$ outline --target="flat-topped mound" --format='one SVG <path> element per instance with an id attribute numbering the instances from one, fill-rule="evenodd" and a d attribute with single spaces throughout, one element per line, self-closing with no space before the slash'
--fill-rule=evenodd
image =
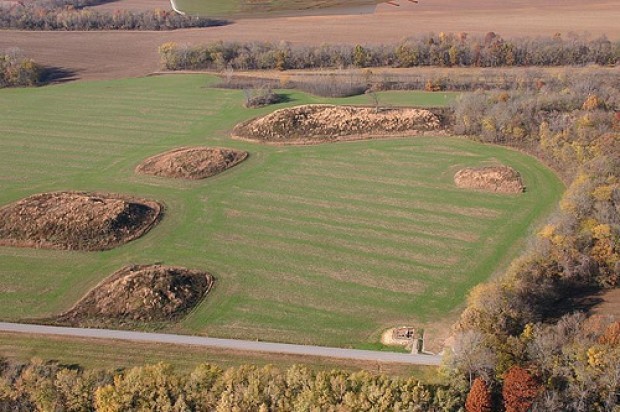
<path id="1" fill-rule="evenodd" d="M 522 193 L 525 189 L 520 173 L 508 166 L 490 166 L 486 167 L 477 167 L 467 168 L 460 170 L 455 174 L 454 179 L 456 185 L 462 188 L 475 189 L 498 193 Z"/>
<path id="2" fill-rule="evenodd" d="M 213 285 L 214 278 L 209 273 L 177 267 L 158 265 L 133 265 L 124 267 L 116 272 L 92 290 L 70 310 L 56 318 L 53 322 L 72 325 L 97 326 L 127 324 L 135 322 L 158 322 L 174 320 L 186 314 L 201 301 Z"/>
<path id="3" fill-rule="evenodd" d="M 246 140 L 277 144 L 311 144 L 336 141 L 365 139 L 373 137 L 380 137 L 412 135 L 427 131 L 440 130 L 440 119 L 429 110 L 421 109 L 404 108 L 375 110 L 375 108 L 346 106 L 322 105 L 306 105 L 289 108 L 281 109 L 263 117 L 244 122 L 236 126 L 233 131 L 233 136 Z"/>
<path id="4" fill-rule="evenodd" d="M 223 148 L 199 147 L 185 147 L 172 150 L 149 158 L 136 167 L 136 173 L 172 178 L 195 179 L 202 179 L 216 175 L 238 164 L 247 158 L 248 152 Z"/>
<path id="5" fill-rule="evenodd" d="M 156 202 L 122 195 L 112 194 L 76 192 L 57 192 L 37 194 L 8 205 L 0 209 L 0 245 L 7 246 L 90 251 L 108 250 L 142 236 L 156 224 L 162 212 L 162 206 Z"/>

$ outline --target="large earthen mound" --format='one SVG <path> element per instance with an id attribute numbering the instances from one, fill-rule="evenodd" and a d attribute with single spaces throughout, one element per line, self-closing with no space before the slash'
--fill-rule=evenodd
<path id="1" fill-rule="evenodd" d="M 467 168 L 458 171 L 454 177 L 455 184 L 459 187 L 464 188 L 481 190 L 498 193 L 522 193 L 525 189 L 520 173 L 513 169 L 507 166 L 491 166 L 487 167 Z"/>
<path id="2" fill-rule="evenodd" d="M 8 205 L 0 209 L 0 245 L 38 248 L 91 251 L 107 250 L 126 243 L 143 235 L 157 223 L 162 211 L 162 206 L 156 202 L 122 195 L 95 193 L 71 192 L 58 192 L 38 194 Z"/>
<path id="3" fill-rule="evenodd" d="M 137 173 L 173 178 L 196 179 L 202 179 L 216 175 L 236 165 L 247 158 L 248 152 L 222 148 L 198 147 L 187 147 L 173 150 L 148 158 L 135 169 Z"/>
<path id="4" fill-rule="evenodd" d="M 159 265 L 124 266 L 91 291 L 70 310 L 53 320 L 57 323 L 87 326 L 98 326 L 128 324 L 139 322 L 160 322 L 174 320 L 186 314 L 201 301 L 213 285 L 213 277 L 208 273 L 184 268 Z"/>
<path id="5" fill-rule="evenodd" d="M 323 105 L 306 105 L 290 108 L 280 109 L 266 116 L 241 123 L 234 128 L 233 136 L 241 139 L 276 144 L 307 144 L 338 141 L 343 140 L 355 140 L 373 137 L 411 135 L 426 131 L 434 131 L 440 129 L 440 119 L 429 110 L 419 109 L 388 109 L 378 110 L 374 108 L 345 106 Z"/>

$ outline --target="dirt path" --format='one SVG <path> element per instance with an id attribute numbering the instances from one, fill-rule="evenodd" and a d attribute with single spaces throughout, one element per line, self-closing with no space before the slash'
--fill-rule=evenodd
<path id="1" fill-rule="evenodd" d="M 167 41 L 195 44 L 218 40 L 239 41 L 287 41 L 300 44 L 345 43 L 394 43 L 408 36 L 431 32 L 465 32 L 482 34 L 492 30 L 506 36 L 522 36 L 551 35 L 555 33 L 587 32 L 594 36 L 604 34 L 613 39 L 620 39 L 620 5 L 618 0 L 594 0 L 585 2 L 574 0 L 520 0 L 508 2 L 493 0 L 421 0 L 418 5 L 400 0 L 401 6 L 380 5 L 374 14 L 368 15 L 289 17 L 241 20 L 227 26 L 166 32 L 44 32 L 0 31 L 0 49 L 17 47 L 40 63 L 74 71 L 76 77 L 87 80 L 142 76 L 158 69 L 157 47 Z M 108 9 L 123 8 L 134 9 L 170 6 L 163 0 L 120 0 L 99 7 Z"/>
<path id="2" fill-rule="evenodd" d="M 112 330 L 106 329 L 93 329 L 58 327 L 28 324 L 0 323 L 0 331 L 6 332 L 62 336 L 85 338 L 122 340 L 138 342 L 163 343 L 181 345 L 188 345 L 228 349 L 251 352 L 258 352 L 321 357 L 390 363 L 436 366 L 440 364 L 442 357 L 433 355 L 420 355 L 362 350 L 323 347 L 319 346 L 300 345 L 226 339 L 210 338 L 194 336 Z"/>
<path id="3" fill-rule="evenodd" d="M 596 315 L 607 316 L 613 316 L 616 320 L 620 320 L 620 288 L 616 288 L 608 291 L 600 295 L 601 302 L 593 308 L 592 313 Z"/>

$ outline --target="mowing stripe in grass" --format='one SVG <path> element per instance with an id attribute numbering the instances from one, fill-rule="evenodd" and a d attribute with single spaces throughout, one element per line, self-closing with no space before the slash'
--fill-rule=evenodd
<path id="1" fill-rule="evenodd" d="M 485 280 L 517 253 L 534 222 L 554 207 L 563 187 L 555 176 L 532 158 L 513 151 L 449 137 L 422 137 L 341 143 L 303 147 L 273 147 L 229 139 L 229 132 L 237 122 L 266 113 L 285 104 L 254 110 L 244 108 L 242 91 L 204 88 L 211 79 L 200 74 L 69 84 L 25 90 L 0 90 L 0 134 L 0 206 L 41 191 L 80 190 L 128 193 L 159 200 L 166 205 L 166 218 L 146 236 L 117 249 L 98 254 L 0 248 L 0 303 L 4 320 L 47 316 L 67 309 L 90 288 L 123 265 L 158 262 L 208 270 L 216 276 L 216 285 L 209 297 L 181 323 L 166 328 L 178 332 L 332 345 L 356 345 L 374 341 L 380 329 L 408 322 L 417 326 L 454 312 L 462 303 L 469 287 Z M 250 151 L 249 159 L 215 178 L 194 183 L 134 175 L 134 167 L 145 158 L 179 146 L 214 145 Z M 529 190 L 520 196 L 502 196 L 454 188 L 452 178 L 458 167 L 504 163 L 520 170 Z M 287 104 L 354 101 L 318 98 L 283 90 L 295 100 Z"/>

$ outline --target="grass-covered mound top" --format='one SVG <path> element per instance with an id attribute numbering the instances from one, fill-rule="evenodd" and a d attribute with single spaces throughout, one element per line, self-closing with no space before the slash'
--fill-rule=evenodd
<path id="1" fill-rule="evenodd" d="M 463 188 L 474 189 L 498 193 L 522 193 L 525 189 L 520 173 L 508 166 L 490 166 L 486 167 L 475 167 L 462 169 L 457 172 L 454 177 L 455 184 L 459 187 Z"/>
<path id="2" fill-rule="evenodd" d="M 137 173 L 173 178 L 194 179 L 202 179 L 216 175 L 236 165 L 248 157 L 248 152 L 222 148 L 198 147 L 187 147 L 176 149 L 148 158 L 135 169 Z"/>
<path id="3" fill-rule="evenodd" d="M 97 193 L 67 192 L 55 192 L 34 195 L 6 206 L 0 209 L 0 245 L 39 248 L 92 251 L 107 250 L 126 243 L 143 235 L 156 224 L 162 211 L 162 206 L 156 202 L 122 195 Z"/>
<path id="4" fill-rule="evenodd" d="M 263 117 L 244 122 L 236 126 L 233 131 L 233 136 L 247 140 L 278 144 L 308 144 L 339 141 L 344 140 L 355 140 L 373 137 L 417 134 L 420 132 L 438 130 L 441 126 L 439 118 L 429 110 L 406 108 L 378 110 L 374 108 L 346 106 L 322 105 L 317 104 L 281 109 Z"/>
<path id="5" fill-rule="evenodd" d="M 136 322 L 161 321 L 175 320 L 184 315 L 200 302 L 213 285 L 213 277 L 208 273 L 184 268 L 159 265 L 125 266 L 113 274 L 91 291 L 70 310 L 54 320 L 58 323 L 76 325 L 94 325 L 124 324 Z"/>

